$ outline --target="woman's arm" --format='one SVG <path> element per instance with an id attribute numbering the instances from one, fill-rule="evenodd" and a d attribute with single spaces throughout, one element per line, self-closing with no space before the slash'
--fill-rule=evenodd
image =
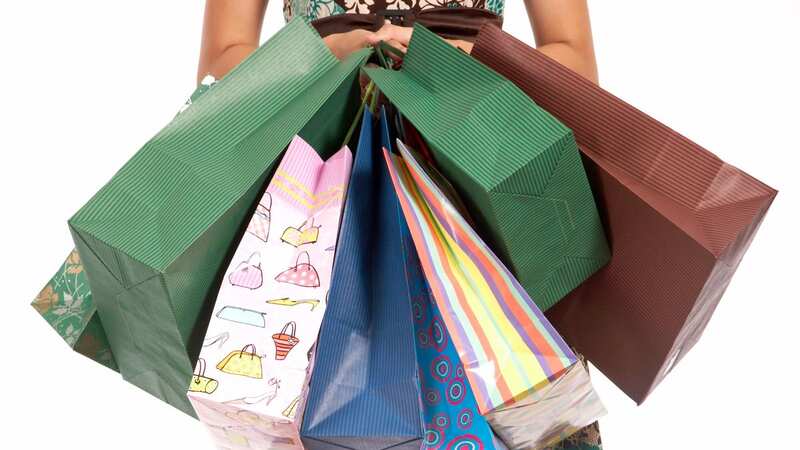
<path id="1" fill-rule="evenodd" d="M 209 72 L 217 79 L 221 78 L 248 56 L 258 47 L 263 20 L 268 0 L 206 0 L 206 4 L 200 57 L 197 75 L 198 84 Z M 329 35 L 323 40 L 337 57 L 343 59 L 353 52 L 370 44 L 372 33 L 362 30 L 355 30 L 348 32 Z"/>
<path id="2" fill-rule="evenodd" d="M 206 75 L 210 73 L 216 78 L 221 78 L 244 59 L 258 47 L 262 24 L 267 4 L 267 0 L 207 0 L 206 3 L 200 57 L 197 76 L 198 82 Z"/>
<path id="3" fill-rule="evenodd" d="M 534 33 L 537 49 L 588 79 L 596 83 L 598 79 L 588 8 L 586 0 L 524 0 Z"/>

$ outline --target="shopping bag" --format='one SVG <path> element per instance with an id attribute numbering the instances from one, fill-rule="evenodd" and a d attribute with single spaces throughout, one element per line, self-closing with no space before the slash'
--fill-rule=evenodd
<path id="1" fill-rule="evenodd" d="M 30 305 L 46 320 L 71 348 L 89 358 L 115 371 L 118 369 L 94 303 L 92 294 L 80 256 L 76 250 L 72 250 L 58 271 L 36 297 Z"/>
<path id="2" fill-rule="evenodd" d="M 557 307 L 547 312 L 550 319 L 565 339 L 592 362 L 633 399 L 640 404 L 699 339 L 777 192 L 736 168 L 725 163 L 706 150 L 609 93 L 587 81 L 497 28 L 485 27 L 472 51 L 475 57 L 515 83 L 538 104 L 575 131 L 612 247 L 613 258 L 608 266 L 577 289 Z"/>
<path id="3" fill-rule="evenodd" d="M 494 445 L 494 437 L 488 422 L 479 412 L 473 392 L 467 380 L 465 368 L 461 361 L 438 308 L 435 303 L 418 258 L 408 227 L 404 223 L 401 227 L 403 236 L 403 256 L 411 297 L 417 359 L 419 366 L 419 376 L 422 395 L 421 403 L 424 417 L 424 438 L 421 450 L 448 449 L 474 449 L 493 450 L 502 448 Z"/>
<path id="4" fill-rule="evenodd" d="M 591 385 L 586 371 L 513 276 L 461 216 L 434 183 L 408 149 L 398 141 L 402 158 L 383 151 L 388 167 L 426 277 L 431 287 L 437 306 L 442 312 L 443 324 L 452 337 L 468 381 L 475 395 L 480 413 L 486 417 L 495 432 L 511 450 L 537 448 L 559 441 L 593 422 L 605 412 Z"/>
<path id="5" fill-rule="evenodd" d="M 260 261 L 259 272 L 270 274 L 279 272 L 286 276 L 263 277 L 263 283 L 249 283 L 242 289 L 240 279 L 231 277 L 221 286 L 213 307 L 217 312 L 209 323 L 200 359 L 217 362 L 216 371 L 209 369 L 204 375 L 218 381 L 218 387 L 212 392 L 189 389 L 188 395 L 200 419 L 211 428 L 223 426 L 228 430 L 246 430 L 245 439 L 255 446 L 253 433 L 263 435 L 259 445 L 287 438 L 287 448 L 301 449 L 299 430 L 302 404 L 312 367 L 312 353 L 326 309 L 324 302 L 312 309 L 295 307 L 285 302 L 273 302 L 274 299 L 310 298 L 324 300 L 330 285 L 334 254 L 330 249 L 336 245 L 343 202 L 352 163 L 352 156 L 346 146 L 326 161 L 301 138 L 296 137 L 290 145 L 266 190 L 272 199 L 271 225 L 281 228 L 306 221 L 318 224 L 319 233 L 316 241 L 299 248 L 275 237 L 265 242 L 258 237 L 246 232 L 237 244 L 229 272 L 236 275 L 245 267 L 253 267 L 252 255 L 270 255 Z M 246 429 L 252 426 L 245 420 L 232 425 L 215 421 L 214 414 L 207 414 L 209 409 L 233 415 L 242 409 L 255 413 L 267 425 L 251 432 Z M 227 445 L 229 436 L 220 445 Z"/>
<path id="6" fill-rule="evenodd" d="M 315 355 L 314 370 L 303 417 L 302 440 L 308 450 L 329 449 L 374 450 L 389 449 L 419 450 L 423 433 L 420 390 L 417 377 L 418 371 L 414 348 L 414 327 L 411 314 L 410 296 L 403 266 L 400 226 L 402 218 L 397 201 L 379 152 L 373 142 L 372 114 L 365 110 L 362 123 L 335 262 L 327 312 L 322 327 Z M 388 133 L 387 122 L 382 115 L 382 135 Z"/>
<path id="7" fill-rule="evenodd" d="M 122 375 L 127 380 L 185 412 L 193 414 L 185 394 L 201 344 L 203 327 L 211 315 L 210 300 L 216 286 L 225 281 L 221 275 L 229 256 L 230 243 L 244 230 L 266 182 L 282 152 L 297 133 L 327 157 L 338 148 L 358 105 L 358 70 L 370 51 L 365 49 L 340 62 L 311 28 L 300 20 L 288 24 L 261 48 L 193 102 L 149 142 L 69 221 L 72 234 L 83 260 L 97 308 Z"/>
<path id="8" fill-rule="evenodd" d="M 375 68 L 365 70 L 381 91 L 416 128 L 429 145 L 437 167 L 455 187 L 476 223 L 479 232 L 512 271 L 542 310 L 549 308 L 607 262 L 609 255 L 602 228 L 585 172 L 571 131 L 535 104 L 512 84 L 421 26 L 416 26 L 400 71 Z"/>
<path id="9" fill-rule="evenodd" d="M 74 350 L 115 371 L 119 371 L 111 350 L 110 345 L 93 300 L 92 293 L 78 251 L 73 249 L 59 270 L 37 296 L 31 304 Z M 214 84 L 214 78 L 208 75 L 195 90 L 180 111 L 185 110 Z"/>
<path id="10" fill-rule="evenodd" d="M 602 447 L 598 423 L 596 422 L 579 430 L 559 443 L 547 448 L 546 450 L 601 450 Z M 464 218 L 470 224 L 466 208 L 460 200 L 446 179 L 439 174 L 433 166 L 427 166 L 428 174 L 453 206 Z M 404 122 L 402 127 L 404 131 L 404 142 L 412 141 L 414 150 L 418 152 L 420 158 L 429 163 L 433 162 L 426 144 L 411 123 Z M 493 444 L 498 450 L 506 448 L 495 436 Z M 410 285 L 414 285 L 413 279 L 409 279 Z M 417 333 L 418 338 L 426 335 Z M 583 361 L 581 355 L 576 355 Z M 427 287 L 427 282 L 423 281 Z"/>

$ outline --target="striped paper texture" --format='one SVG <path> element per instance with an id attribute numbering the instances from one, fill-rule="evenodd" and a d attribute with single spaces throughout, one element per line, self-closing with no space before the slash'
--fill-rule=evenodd
<path id="1" fill-rule="evenodd" d="M 480 234 L 513 273 L 542 310 L 550 308 L 608 261 L 609 253 L 602 227 L 573 134 L 568 128 L 534 103 L 512 83 L 452 46 L 425 28 L 417 25 L 401 70 L 366 68 L 366 72 L 391 102 L 414 126 L 429 145 L 435 165 L 456 189 L 467 206 Z"/>
<path id="2" fill-rule="evenodd" d="M 296 133 L 308 140 L 306 133 L 335 142 L 325 145 L 317 139 L 309 141 L 325 158 L 341 146 L 341 119 L 357 100 L 346 94 L 357 88 L 356 76 L 370 50 L 365 49 L 339 62 L 312 28 L 301 20 L 290 23 L 177 116 L 128 161 L 100 191 L 69 220 L 71 231 L 92 287 L 93 298 L 120 371 L 126 380 L 191 415 L 195 414 L 185 395 L 192 373 L 202 328 L 210 313 L 208 300 L 230 255 L 230 243 L 235 240 L 284 150 Z M 288 54 L 292 63 L 286 64 Z"/>
<path id="3" fill-rule="evenodd" d="M 471 55 L 510 80 L 542 107 L 573 130 L 598 200 L 613 253 L 610 263 L 547 313 L 554 326 L 580 352 L 634 400 L 641 403 L 687 353 L 699 339 L 778 192 L 737 168 L 727 164 L 709 151 L 498 28 L 490 26 L 483 27 Z"/>
<path id="4" fill-rule="evenodd" d="M 346 152 L 338 152 L 329 159 L 323 162 L 316 150 L 309 145 L 299 135 L 292 140 L 285 155 L 292 155 L 292 158 L 284 158 L 275 173 L 271 182 L 273 187 L 270 191 L 286 200 L 301 210 L 312 213 L 326 207 L 342 201 L 347 180 L 342 178 L 342 174 L 349 174 L 352 162 L 352 156 Z"/>
<path id="5" fill-rule="evenodd" d="M 548 384 L 576 362 L 576 358 L 513 276 L 447 200 L 414 159 L 402 143 L 397 141 L 403 158 L 384 152 L 391 176 L 425 273 L 448 330 L 452 336 L 482 414 L 486 414 L 499 407 L 505 406 Z"/>

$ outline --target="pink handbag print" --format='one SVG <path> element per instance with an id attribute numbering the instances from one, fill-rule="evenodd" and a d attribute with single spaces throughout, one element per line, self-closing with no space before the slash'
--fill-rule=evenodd
<path id="1" fill-rule="evenodd" d="M 272 198 L 270 192 L 265 192 L 258 205 L 248 225 L 247 231 L 261 240 L 267 243 L 270 229 L 271 218 Z"/>
<path id="2" fill-rule="evenodd" d="M 319 277 L 316 269 L 311 265 L 309 253 L 303 252 L 298 255 L 295 266 L 288 269 L 282 272 L 275 277 L 275 281 L 292 284 L 303 287 L 320 287 L 320 282 Z M 300 263 L 300 257 L 305 254 L 307 262 Z"/>
<path id="3" fill-rule="evenodd" d="M 240 263 L 233 272 L 230 273 L 229 280 L 232 285 L 241 287 L 253 290 L 261 287 L 263 282 L 263 277 L 260 260 L 260 255 L 258 252 L 254 252 L 247 260 Z M 257 260 L 258 262 L 254 264 L 252 260 Z"/>

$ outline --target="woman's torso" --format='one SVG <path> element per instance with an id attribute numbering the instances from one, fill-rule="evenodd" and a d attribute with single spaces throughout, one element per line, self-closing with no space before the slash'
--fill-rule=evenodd
<path id="1" fill-rule="evenodd" d="M 397 10 L 409 10 L 417 13 L 425 10 L 437 8 L 466 8 L 484 9 L 499 16 L 503 15 L 504 0 L 284 0 L 284 17 L 288 21 L 297 16 L 303 16 L 308 22 L 336 15 L 349 13 L 362 14 L 379 14 L 386 11 Z"/>

